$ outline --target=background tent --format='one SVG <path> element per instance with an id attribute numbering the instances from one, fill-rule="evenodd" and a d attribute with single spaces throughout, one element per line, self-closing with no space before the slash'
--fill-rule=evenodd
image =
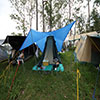
<path id="1" fill-rule="evenodd" d="M 4 61 L 4 60 L 8 59 L 8 56 L 6 48 L 4 48 L 4 47 L 0 45 L 0 62 Z"/>
<path id="2" fill-rule="evenodd" d="M 1 46 L 4 41 L 2 38 L 0 41 L 0 44 Z"/>
<path id="3" fill-rule="evenodd" d="M 12 50 L 16 50 L 16 53 L 18 51 L 26 38 L 26 36 L 7 36 L 3 43 L 4 44 L 9 43 L 11 45 L 12 49 Z M 36 50 L 36 45 L 34 43 L 33 45 L 29 45 L 31 46 L 25 49 L 24 48 L 24 52 L 25 58 L 31 55 L 34 55 Z"/>
<path id="4" fill-rule="evenodd" d="M 19 50 L 19 49 L 24 41 L 26 37 L 27 36 L 7 36 L 3 43 L 3 44 L 8 43 L 11 45 L 12 49 Z"/>
<path id="5" fill-rule="evenodd" d="M 100 62 L 100 37 L 98 36 L 86 36 L 88 37 L 81 38 L 79 44 L 77 46 L 75 51 L 77 59 L 82 62 L 87 62 L 95 64 L 99 64 Z"/>

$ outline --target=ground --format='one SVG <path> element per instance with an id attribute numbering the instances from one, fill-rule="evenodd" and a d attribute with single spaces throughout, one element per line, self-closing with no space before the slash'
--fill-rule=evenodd
<path id="1" fill-rule="evenodd" d="M 79 95 L 80 99 L 78 100 L 92 100 L 92 97 L 95 86 L 97 74 L 98 70 L 91 64 L 81 63 L 75 63 L 74 60 L 73 51 L 69 51 L 61 54 L 60 55 L 61 59 L 64 66 L 65 71 L 63 72 L 53 72 L 49 73 L 41 72 L 36 72 L 32 71 L 32 67 L 38 62 L 36 58 L 34 57 L 24 63 L 24 65 L 21 65 L 18 70 L 12 89 L 9 95 L 9 99 L 8 100 L 77 100 L 77 87 L 76 80 L 77 74 L 76 72 L 78 67 L 81 74 L 81 76 L 79 80 Z M 0 100 L 7 100 L 8 93 L 14 74 L 16 70 L 17 66 L 11 66 L 9 70 L 7 70 L 3 78 L 0 79 Z M 100 100 L 100 80 L 99 78 L 98 83 L 96 86 L 96 91 L 95 96 L 96 100 Z M 0 64 L 0 74 L 1 76 L 3 72 L 7 65 L 7 62 Z"/>

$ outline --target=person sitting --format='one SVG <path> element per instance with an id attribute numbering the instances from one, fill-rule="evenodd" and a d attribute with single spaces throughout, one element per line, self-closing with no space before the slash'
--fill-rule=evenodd
<path id="1" fill-rule="evenodd" d="M 57 58 L 56 58 L 53 60 L 55 64 L 53 66 L 53 70 L 56 70 L 60 63 L 59 62 Z"/>
<path id="2" fill-rule="evenodd" d="M 18 56 L 17 63 L 19 64 L 21 60 L 23 64 L 24 62 L 23 58 L 24 60 L 24 51 L 22 51 L 22 53 Z"/>

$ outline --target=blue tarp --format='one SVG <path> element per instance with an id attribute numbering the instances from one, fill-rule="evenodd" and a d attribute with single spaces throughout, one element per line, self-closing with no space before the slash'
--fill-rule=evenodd
<path id="1" fill-rule="evenodd" d="M 71 29 L 73 25 L 76 21 L 75 21 L 73 22 L 70 24 L 69 24 L 66 26 L 62 28 L 55 31 L 49 32 L 39 32 L 32 29 L 30 30 L 23 44 L 20 49 L 20 50 L 24 50 L 22 49 L 26 48 L 34 43 L 36 43 L 36 44 L 40 49 L 43 53 L 44 50 L 46 39 L 48 36 L 54 36 L 54 40 L 55 39 L 58 52 L 60 52 L 62 48 L 63 43 L 68 34 Z"/>
<path id="2" fill-rule="evenodd" d="M 53 69 L 53 65 L 43 66 L 41 67 L 44 69 L 42 69 L 36 65 L 37 66 L 34 66 L 32 70 L 36 71 L 40 71 L 38 70 L 43 71 L 52 71 Z M 53 70 L 58 72 L 59 71 L 63 72 L 64 70 L 64 68 L 62 64 L 58 64 L 60 65 L 55 69 Z"/>

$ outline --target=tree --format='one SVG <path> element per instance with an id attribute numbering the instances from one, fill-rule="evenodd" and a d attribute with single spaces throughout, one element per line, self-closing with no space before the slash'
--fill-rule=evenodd
<path id="1" fill-rule="evenodd" d="M 93 9 L 91 15 L 91 23 L 92 27 L 91 25 L 91 30 L 94 31 L 100 32 L 100 26 L 99 28 L 100 24 L 100 0 L 95 0 L 93 5 Z"/>
<path id="2" fill-rule="evenodd" d="M 10 15 L 11 19 L 13 19 L 15 22 L 16 20 L 17 26 L 16 28 L 19 30 L 22 30 L 24 35 L 25 36 L 27 32 L 27 30 L 29 30 L 32 25 L 32 21 L 34 12 L 34 6 L 35 8 L 34 1 L 32 0 L 8 0 L 11 2 L 12 6 L 15 10 L 15 12 L 14 13 Z"/>
<path id="3" fill-rule="evenodd" d="M 94 8 L 91 15 L 92 24 L 91 29 L 94 31 L 100 32 L 100 15 L 97 10 L 98 9 Z"/>
<path id="4" fill-rule="evenodd" d="M 64 25 L 63 20 L 64 19 L 62 19 L 64 14 L 62 13 L 64 12 L 63 8 L 67 6 L 64 5 L 66 0 L 44 0 L 46 1 L 43 0 L 42 3 L 42 7 L 40 7 L 44 10 L 40 11 L 43 18 L 42 17 L 43 27 L 43 31 L 44 29 L 44 22 L 45 24 L 45 29 L 50 31 L 53 30 L 63 27 L 61 26 Z"/>
<path id="5" fill-rule="evenodd" d="M 93 2 L 97 5 L 95 6 L 100 6 L 100 0 L 95 0 L 95 2 Z"/>
<path id="6" fill-rule="evenodd" d="M 86 27 L 86 31 L 89 32 L 91 31 L 90 24 L 90 13 L 91 15 L 90 10 L 90 1 L 92 0 L 87 0 L 87 5 L 88 11 L 88 15 Z"/>
<path id="7" fill-rule="evenodd" d="M 14 36 L 22 36 L 22 33 L 17 33 L 17 34 L 14 32 L 10 33 Z"/>
<path id="8" fill-rule="evenodd" d="M 87 2 L 88 8 L 88 22 L 90 28 L 90 1 L 92 0 L 87 0 L 88 4 Z"/>
<path id="9" fill-rule="evenodd" d="M 36 30 L 38 30 L 38 0 L 36 0 Z"/>
<path id="10" fill-rule="evenodd" d="M 83 12 L 84 6 L 82 6 L 84 4 L 84 0 L 75 0 L 73 1 L 73 6 L 72 6 L 73 8 L 72 8 L 72 19 L 76 20 L 76 23 L 75 24 L 74 34 L 80 34 L 82 33 L 85 32 L 85 23 L 87 23 L 85 22 L 85 18 L 86 18 L 85 13 Z M 84 13 L 84 14 L 83 14 Z"/>
<path id="11" fill-rule="evenodd" d="M 43 26 L 43 32 L 45 32 L 45 27 L 44 14 L 44 3 L 47 1 L 42 0 L 42 16 L 43 20 L 42 18 Z"/>

